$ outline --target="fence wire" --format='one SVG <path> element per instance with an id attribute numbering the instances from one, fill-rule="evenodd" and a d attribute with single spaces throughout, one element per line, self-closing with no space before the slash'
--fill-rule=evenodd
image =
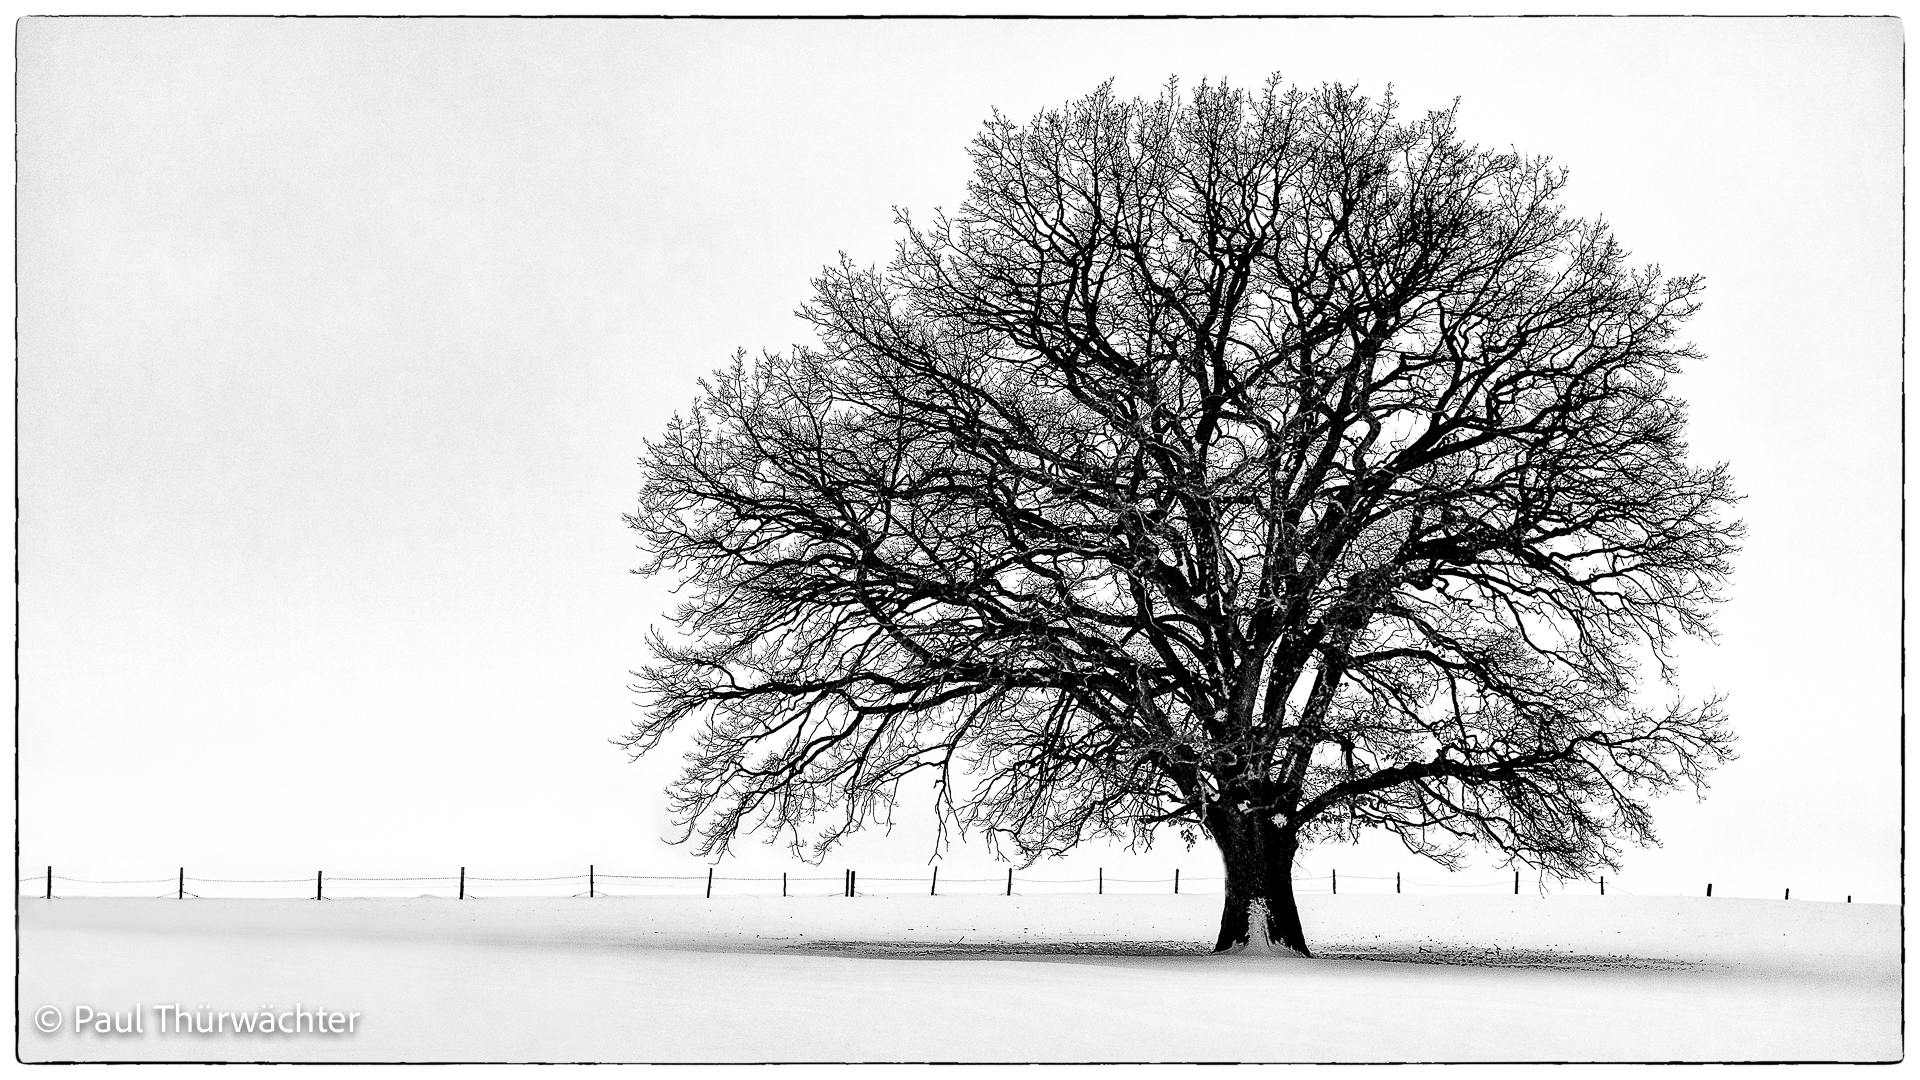
<path id="1" fill-rule="evenodd" d="M 322 871 L 300 878 L 220 878 L 186 874 L 140 879 L 99 879 L 47 873 L 23 875 L 16 880 L 20 897 L 110 897 L 339 899 L 420 896 L 476 899 L 516 897 L 767 896 L 812 897 L 846 895 L 849 875 L 789 874 L 782 875 L 642 874 L 601 871 L 597 867 L 586 873 L 531 876 L 455 873 L 407 876 L 335 875 Z M 1139 878 L 1104 875 L 1060 878 L 1013 873 L 984 877 L 865 875 L 854 872 L 852 884 L 854 895 L 1056 895 L 1086 893 L 1149 895 L 1172 892 L 1219 895 L 1225 878 L 1217 873 Z M 1512 894 L 1516 884 L 1512 877 L 1480 881 L 1427 881 L 1403 875 L 1343 874 L 1331 870 L 1324 874 L 1301 874 L 1292 878 L 1296 894 L 1387 894 L 1421 892 L 1457 895 L 1466 890 Z M 1596 883 L 1566 883 L 1557 892 L 1581 896 Z M 1628 896 L 1640 895 L 1608 881 L 1604 892 Z M 1520 893 L 1538 896 L 1539 883 L 1522 880 Z"/>

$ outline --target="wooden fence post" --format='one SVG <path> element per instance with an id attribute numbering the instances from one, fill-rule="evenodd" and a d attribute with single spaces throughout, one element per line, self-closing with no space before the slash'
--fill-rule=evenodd
<path id="1" fill-rule="evenodd" d="M 1790 887 L 1786 888 L 1783 896 L 1783 900 L 1790 900 Z"/>
<path id="2" fill-rule="evenodd" d="M 848 881 L 849 885 L 849 890 L 848 895 L 852 897 L 857 895 L 857 871 L 850 869 Z"/>
<path id="3" fill-rule="evenodd" d="M 46 869 L 45 899 L 52 899 L 52 879 L 51 866 L 49 865 Z"/>
<path id="4" fill-rule="evenodd" d="M 1401 873 L 1397 871 L 1395 876 L 1396 888 L 1396 894 L 1401 894 Z"/>
<path id="5" fill-rule="evenodd" d="M 1710 898 L 1712 895 L 1712 891 L 1713 887 L 1712 883 L 1708 883 L 1706 891 L 1706 896 Z"/>
<path id="6" fill-rule="evenodd" d="M 782 872 L 782 896 L 785 897 L 788 895 L 787 888 L 787 872 Z"/>
<path id="7" fill-rule="evenodd" d="M 1173 890 L 1175 895 L 1179 895 L 1180 871 L 1177 867 L 1174 874 L 1174 885 Z"/>
<path id="8" fill-rule="evenodd" d="M 459 872 L 459 880 L 458 899 L 464 900 L 464 883 L 465 869 L 462 865 Z"/>
<path id="9" fill-rule="evenodd" d="M 595 877 L 593 864 L 590 864 L 589 871 L 589 894 L 590 898 L 595 898 Z"/>
<path id="10" fill-rule="evenodd" d="M 1601 874 L 1599 888 L 1600 886 L 1600 896 L 1605 896 L 1605 876 Z"/>
<path id="11" fill-rule="evenodd" d="M 1338 889 L 1337 869 L 1331 870 L 1332 890 L 1333 895 L 1337 895 Z"/>
<path id="12" fill-rule="evenodd" d="M 1010 898 L 1013 881 L 1013 870 L 1010 866 L 1008 872 L 1006 890 L 1006 895 Z"/>
<path id="13" fill-rule="evenodd" d="M 706 886 L 706 898 L 710 899 L 711 895 L 712 885 L 714 873 L 714 869 L 710 865 Z"/>
<path id="14" fill-rule="evenodd" d="M 1097 879 L 1098 883 L 1097 888 L 1097 895 L 1104 895 L 1104 868 L 1098 868 L 1097 875 Z"/>
<path id="15" fill-rule="evenodd" d="M 1516 869 L 1514 876 L 1514 894 L 1518 896 L 1520 889 L 1520 872 Z"/>
<path id="16" fill-rule="evenodd" d="M 179 871 L 178 890 L 177 899 L 184 899 L 184 867 L 180 867 Z"/>
<path id="17" fill-rule="evenodd" d="M 323 900 L 323 871 L 316 871 L 316 900 Z"/>
<path id="18" fill-rule="evenodd" d="M 932 871 L 932 883 L 930 889 L 930 896 L 937 895 L 938 868 L 936 865 Z"/>

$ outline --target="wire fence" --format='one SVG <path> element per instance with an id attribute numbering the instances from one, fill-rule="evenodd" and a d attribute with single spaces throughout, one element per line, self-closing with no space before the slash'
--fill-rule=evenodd
<path id="1" fill-rule="evenodd" d="M 312 876 L 267 879 L 203 877 L 177 870 L 172 876 L 135 879 L 102 879 L 61 875 L 50 866 L 42 873 L 19 876 L 16 890 L 22 898 L 315 899 L 445 897 L 453 899 L 672 896 L 706 898 L 736 896 L 788 897 L 905 895 L 1218 894 L 1225 890 L 1222 875 L 1108 876 L 1101 867 L 1092 877 L 1055 878 L 1010 871 L 989 876 L 948 877 L 934 869 L 917 876 L 866 876 L 851 868 L 832 875 L 809 866 L 806 873 L 748 876 L 718 874 L 658 875 L 607 872 L 591 866 L 583 873 L 542 876 L 471 875 L 464 867 L 451 874 L 416 876 L 336 876 L 317 870 Z M 1330 872 L 1292 878 L 1296 894 L 1557 895 L 1638 895 L 1605 880 L 1544 884 L 1516 873 L 1494 878 L 1435 881 L 1403 875 L 1358 875 Z M 1713 885 L 1707 884 L 1703 895 L 1713 896 Z M 1779 898 L 1791 899 L 1790 887 Z"/>

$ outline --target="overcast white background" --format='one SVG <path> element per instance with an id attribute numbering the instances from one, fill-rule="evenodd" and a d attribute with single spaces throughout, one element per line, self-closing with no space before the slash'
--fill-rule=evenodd
<path id="1" fill-rule="evenodd" d="M 1661 849 L 1629 851 L 1621 884 L 1628 890 L 1898 900 L 1900 839 L 1899 536 L 1901 26 L 1892 20 L 1549 20 L 969 23 L 73 20 L 18 23 L 19 842 L 23 870 L 116 877 L 392 874 L 693 871 L 663 812 L 672 755 L 633 764 L 612 744 L 635 716 L 628 675 L 669 601 L 660 585 L 628 574 L 640 559 L 619 517 L 632 503 L 643 444 L 735 348 L 785 347 L 805 334 L 792 312 L 836 253 L 882 264 L 897 234 L 890 208 L 956 207 L 969 171 L 964 147 L 993 108 L 1022 119 L 1114 79 L 1122 94 L 1152 95 L 1169 77 L 1392 85 L 1407 114 L 1461 100 L 1461 127 L 1474 142 L 1552 156 L 1571 170 L 1570 209 L 1607 218 L 1638 260 L 1708 279 L 1691 336 L 1709 358 L 1684 374 L 1696 460 L 1730 462 L 1749 530 L 1714 646 L 1685 650 L 1681 693 L 1726 692 L 1741 743 L 1702 803 L 1685 794 L 1660 805 Z M 864 837 L 825 871 L 924 868 L 932 842 L 918 801 L 890 837 Z M 1216 873 L 1214 856 L 1168 839 L 1148 857 L 1097 847 L 1033 874 L 1074 878 L 1096 866 Z M 1443 878 L 1388 841 L 1310 852 L 1306 869 Z M 733 873 L 787 866 L 783 851 L 748 846 Z M 970 844 L 945 861 L 985 870 L 988 854 Z"/>

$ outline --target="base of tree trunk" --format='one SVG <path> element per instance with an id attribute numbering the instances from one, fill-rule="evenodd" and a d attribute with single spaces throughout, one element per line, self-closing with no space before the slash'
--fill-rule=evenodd
<path id="1" fill-rule="evenodd" d="M 1255 898 L 1247 904 L 1247 939 L 1218 950 L 1213 955 L 1267 955 L 1289 957 L 1307 957 L 1307 953 L 1290 947 L 1282 942 L 1274 939 L 1269 932 L 1271 914 L 1267 900 L 1263 898 Z"/>

